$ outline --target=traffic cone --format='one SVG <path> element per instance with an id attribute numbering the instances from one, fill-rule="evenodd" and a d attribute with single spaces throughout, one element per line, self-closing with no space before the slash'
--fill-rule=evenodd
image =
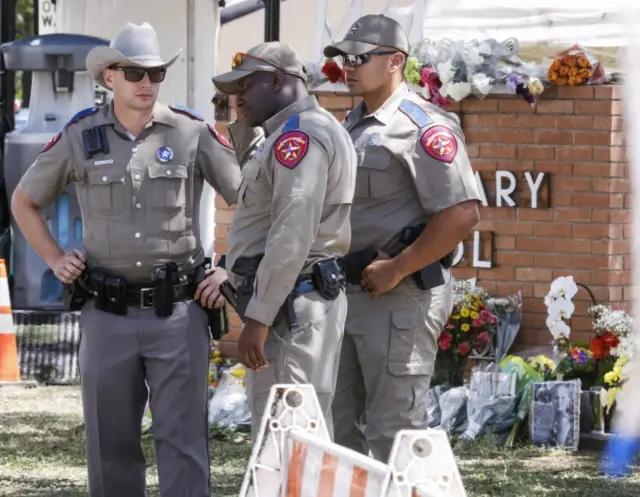
<path id="1" fill-rule="evenodd" d="M 11 305 L 6 265 L 4 259 L 0 259 L 0 386 L 13 385 L 27 385 L 31 386 L 34 382 L 22 382 L 20 374 L 17 345 Z"/>

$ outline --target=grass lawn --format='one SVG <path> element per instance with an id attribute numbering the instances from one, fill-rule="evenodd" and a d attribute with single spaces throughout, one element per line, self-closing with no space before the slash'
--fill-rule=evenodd
<path id="1" fill-rule="evenodd" d="M 25 497 L 74 497 L 87 496 L 80 398 L 78 387 L 40 387 L 33 389 L 12 388 L 0 388 L 0 496 Z M 469 497 L 596 496 L 634 497 L 640 495 L 640 470 L 632 478 L 624 480 L 609 480 L 597 475 L 598 452 L 580 452 L 575 454 L 525 447 L 514 450 L 502 450 L 481 442 L 460 449 L 456 454 Z M 218 436 L 211 441 L 213 496 L 230 497 L 238 495 L 250 446 L 245 435 Z M 158 496 L 157 478 L 152 438 L 145 438 L 144 445 L 148 460 L 149 497 Z"/>

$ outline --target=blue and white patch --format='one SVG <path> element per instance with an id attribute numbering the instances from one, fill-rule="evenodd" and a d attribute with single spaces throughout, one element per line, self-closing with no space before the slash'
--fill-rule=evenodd
<path id="1" fill-rule="evenodd" d="M 173 151 L 171 148 L 167 147 L 163 147 L 157 150 L 157 158 L 162 162 L 169 162 L 173 157 Z"/>
<path id="2" fill-rule="evenodd" d="M 370 134 L 368 142 L 368 146 L 375 146 L 379 144 L 380 142 L 381 137 L 379 133 L 375 132 L 375 133 Z"/>
<path id="3" fill-rule="evenodd" d="M 261 155 L 264 149 L 264 142 L 259 145 L 254 154 L 253 158 L 256 159 Z"/>

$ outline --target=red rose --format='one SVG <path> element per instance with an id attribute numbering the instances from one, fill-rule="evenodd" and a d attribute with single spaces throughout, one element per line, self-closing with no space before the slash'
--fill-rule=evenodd
<path id="1" fill-rule="evenodd" d="M 591 340 L 590 345 L 590 350 L 594 359 L 598 360 L 604 358 L 607 351 L 607 347 L 605 341 L 601 337 L 597 336 Z"/>
<path id="2" fill-rule="evenodd" d="M 602 340 L 606 346 L 606 352 L 608 356 L 610 353 L 610 349 L 618 347 L 620 343 L 619 337 L 611 332 L 607 332 L 600 336 Z"/>
<path id="3" fill-rule="evenodd" d="M 438 341 L 439 343 L 440 348 L 444 350 L 448 350 L 451 347 L 453 339 L 453 336 L 449 333 L 443 332 L 440 336 Z"/>
<path id="4" fill-rule="evenodd" d="M 468 355 L 471 349 L 471 348 L 469 344 L 465 342 L 466 343 L 461 343 L 458 348 L 460 353 L 463 355 Z"/>

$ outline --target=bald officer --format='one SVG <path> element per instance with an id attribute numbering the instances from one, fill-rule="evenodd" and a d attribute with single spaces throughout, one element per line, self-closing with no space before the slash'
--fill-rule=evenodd
<path id="1" fill-rule="evenodd" d="M 241 361 L 249 368 L 248 385 L 254 440 L 258 431 L 271 386 L 276 383 L 310 383 L 315 387 L 322 408 L 330 425 L 330 411 L 346 314 L 346 301 L 342 276 L 336 259 L 347 253 L 351 238 L 349 216 L 355 186 L 356 154 L 349 135 L 332 115 L 320 107 L 315 97 L 308 94 L 305 67 L 292 47 L 271 41 L 235 55 L 232 70 L 212 79 L 220 92 L 235 95 L 246 126 L 264 129 L 264 140 L 251 159 L 243 165 L 237 209 L 228 235 L 226 265 L 229 282 L 237 289 L 239 312 L 244 322 L 238 344 Z M 232 139 L 236 144 L 236 130 L 230 128 Z"/>
<path id="2" fill-rule="evenodd" d="M 409 50 L 407 36 L 396 21 L 381 15 L 367 15 L 355 22 L 342 42 L 324 48 L 325 57 L 338 57 L 346 71 L 348 87 L 352 93 L 363 96 L 363 100 L 348 116 L 343 124 L 354 141 L 358 156 L 357 184 L 351 218 L 353 235 L 350 253 L 344 262 L 350 285 L 347 291 L 349 307 L 333 411 L 336 442 L 365 454 L 371 452 L 376 459 L 387 461 L 395 434 L 402 429 L 423 429 L 427 427 L 427 394 L 438 348 L 437 341 L 452 309 L 453 297 L 450 270 L 451 254 L 459 242 L 468 235 L 479 218 L 477 203 L 480 197 L 465 147 L 464 136 L 456 120 L 409 90 L 403 80 L 403 70 Z"/>
<path id="3" fill-rule="evenodd" d="M 204 256 L 199 235 L 199 204 L 205 179 L 231 204 L 235 203 L 241 173 L 230 145 L 192 112 L 156 102 L 160 84 L 179 54 L 165 60 L 160 56 L 155 32 L 151 26 L 127 24 L 109 47 L 96 48 L 87 55 L 87 70 L 100 85 L 114 91 L 112 104 L 79 112 L 45 147 L 23 177 L 12 199 L 12 210 L 21 231 L 61 281 L 70 284 L 86 269 L 80 282 L 93 296 L 82 308 L 80 362 L 90 497 L 145 497 L 145 461 L 140 445 L 141 421 L 149 387 L 158 462 L 160 493 L 163 497 L 210 496 L 206 408 L 209 347 L 208 317 L 201 305 L 212 307 L 214 302 L 201 296 L 210 293 L 208 279 L 202 281 Z M 52 203 L 70 183 L 75 185 L 82 213 L 85 254 L 79 251 L 64 253 L 50 234 L 40 209 Z"/>

